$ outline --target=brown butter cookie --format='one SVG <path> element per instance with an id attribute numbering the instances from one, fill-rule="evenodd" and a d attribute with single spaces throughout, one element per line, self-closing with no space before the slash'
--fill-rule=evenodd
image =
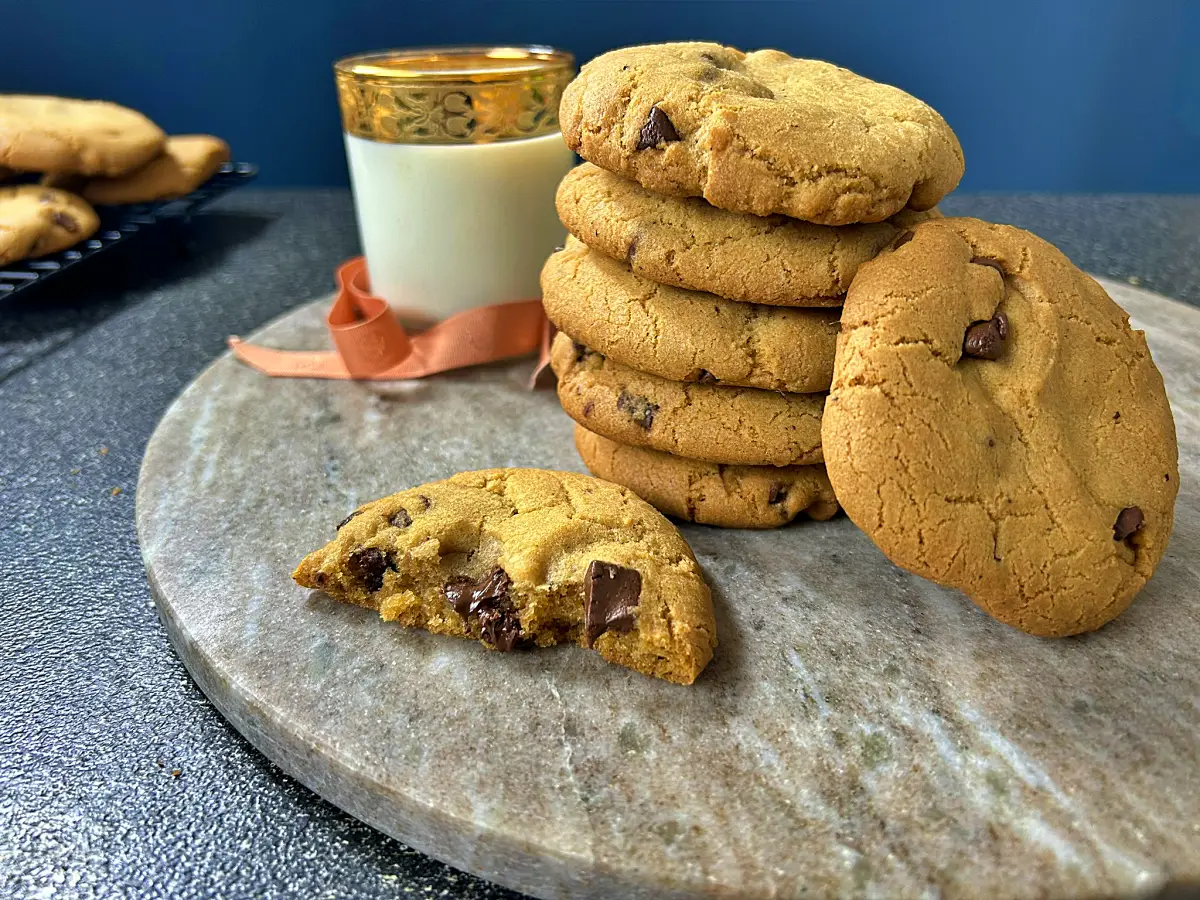
<path id="1" fill-rule="evenodd" d="M 563 250 L 552 255 L 543 268 L 541 283 L 546 314 L 557 327 L 618 363 L 671 380 L 714 383 L 802 393 L 828 390 L 832 375 L 839 311 L 783 308 L 734 302 L 706 294 L 661 285 L 635 275 L 627 267 L 596 252 L 572 237 Z"/>
<path id="2" fill-rule="evenodd" d="M 65 249 L 92 236 L 100 224 L 94 210 L 81 198 L 65 192 L 37 185 L 0 186 L 0 265 L 8 264 L 22 259 L 39 257 Z"/>
<path id="3" fill-rule="evenodd" d="M 776 50 L 762 50 L 747 54 L 714 43 L 672 43 L 623 48 L 589 61 L 564 92 L 559 116 L 567 144 L 585 159 L 660 194 L 703 197 L 714 206 L 755 215 L 781 214 L 827 225 L 882 221 L 907 206 L 928 210 L 957 185 L 963 171 L 963 154 L 953 131 L 932 108 L 904 92 L 821 61 L 794 58 Z"/>
<path id="4" fill-rule="evenodd" d="M 780 216 L 761 217 L 719 209 L 698 198 L 679 198 L 655 194 L 633 181 L 621 178 L 587 162 L 573 169 L 560 184 L 556 197 L 559 217 L 573 235 L 597 251 L 628 264 L 637 275 L 667 285 L 710 293 L 732 300 L 780 306 L 839 307 L 858 267 L 889 245 L 899 233 L 926 219 L 940 215 L 936 209 L 923 212 L 905 209 L 881 223 L 829 227 Z"/>
<path id="5" fill-rule="evenodd" d="M 577 425 L 575 431 L 576 448 L 588 469 L 598 477 L 625 486 L 666 515 L 703 524 L 733 528 L 773 528 L 789 523 L 803 512 L 816 521 L 834 517 L 839 507 L 823 465 L 785 467 L 721 465 L 681 457 L 646 448 L 620 444 Z"/>
<path id="6" fill-rule="evenodd" d="M 509 651 L 521 646 L 575 643 L 597 650 L 603 658 L 646 674 L 690 685 L 711 658 L 717 640 L 710 591 L 686 542 L 666 519 L 626 488 L 579 474 L 528 469 L 495 469 L 459 474 L 369 503 L 352 512 L 339 526 L 336 538 L 303 559 L 292 576 L 302 586 L 323 590 L 336 599 L 378 610 L 383 619 L 441 634 L 476 639 L 492 650 Z"/>
<path id="7" fill-rule="evenodd" d="M 0 95 L 0 164 L 18 171 L 68 173 L 114 177 L 123 175 L 147 163 L 162 151 L 165 134 L 141 113 L 109 102 L 31 95 Z"/>
<path id="8" fill-rule="evenodd" d="M 1161 378 L 1141 334 L 1095 281 L 1078 270 L 1054 246 L 1020 229 L 969 219 L 944 219 L 921 224 L 898 240 L 896 249 L 863 266 L 848 293 L 832 386 L 822 430 L 829 476 L 846 513 L 897 565 L 963 592 L 997 619 L 1039 636 L 1069 635 L 1098 628 L 1122 612 L 1152 574 L 1168 543 L 1178 482 L 1177 448 L 1173 420 Z"/>
<path id="9" fill-rule="evenodd" d="M 558 378 L 558 398 L 567 414 L 588 429 L 623 444 L 650 448 L 698 460 L 727 464 L 783 466 L 821 463 L 820 416 L 826 394 L 788 394 L 757 389 L 671 381 L 623 366 L 560 333 L 551 346 L 551 365 Z"/>

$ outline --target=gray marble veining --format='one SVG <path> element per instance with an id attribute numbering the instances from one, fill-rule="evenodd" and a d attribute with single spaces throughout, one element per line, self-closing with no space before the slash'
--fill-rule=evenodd
<path id="1" fill-rule="evenodd" d="M 499 366 L 398 386 L 267 379 L 223 357 L 171 407 L 147 449 L 138 491 L 138 534 L 162 616 L 188 668 L 215 704 L 257 747 L 322 796 L 411 845 L 489 879 L 544 897 L 782 896 L 858 893 L 879 896 L 1136 896 L 1171 880 L 1200 880 L 1200 686 L 1194 637 L 1200 620 L 1200 504 L 1194 477 L 1200 450 L 1200 313 L 1118 284 L 1107 285 L 1147 334 L 1170 391 L 1180 439 L 1182 481 L 1174 537 L 1156 577 L 1125 615 L 1097 634 L 1063 641 L 1036 640 L 994 623 L 959 596 L 897 570 L 844 518 L 763 533 L 684 528 L 714 588 L 721 643 L 713 663 L 691 690 L 647 679 L 572 647 L 500 657 L 471 644 L 402 629 L 294 586 L 288 572 L 304 552 L 328 539 L 341 516 L 367 499 L 465 469 L 508 464 L 578 469 L 569 423 L 550 394 L 523 391 L 524 366 Z M 258 339 L 279 347 L 323 347 L 320 307 L 310 304 L 268 326 Z"/>

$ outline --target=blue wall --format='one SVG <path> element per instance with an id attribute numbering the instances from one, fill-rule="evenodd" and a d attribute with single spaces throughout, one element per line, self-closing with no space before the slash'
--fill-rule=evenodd
<path id="1" fill-rule="evenodd" d="M 958 132 L 968 160 L 963 189 L 998 190 L 1194 192 L 1200 190 L 1200 4 L 1184 0 L 1068 0 L 985 2 L 728 2 L 416 2 L 341 0 L 187 3 L 176 0 L 114 0 L 108 3 L 55 0 L 2 0 L 0 30 L 6 38 L 0 58 L 0 91 L 106 97 L 142 109 L 171 131 L 212 131 L 230 140 L 238 157 L 263 164 L 263 182 L 276 185 L 345 184 L 346 178 L 330 64 L 337 57 L 368 49 L 435 43 L 546 43 L 572 50 L 581 61 L 615 45 L 703 37 L 748 49 L 772 45 L 798 55 L 826 58 L 871 77 L 899 85 L 935 106 Z"/>

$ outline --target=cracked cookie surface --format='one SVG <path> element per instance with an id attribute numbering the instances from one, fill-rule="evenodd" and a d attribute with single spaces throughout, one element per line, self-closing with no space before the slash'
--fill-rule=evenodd
<path id="1" fill-rule="evenodd" d="M 823 430 L 828 472 L 842 507 L 895 564 L 962 591 L 993 617 L 1035 635 L 1062 636 L 1096 629 L 1122 612 L 1151 576 L 1169 540 L 1178 485 L 1178 454 L 1173 420 L 1161 378 L 1140 331 L 1131 329 L 1127 316 L 1093 279 L 1078 270 L 1054 246 L 1020 229 L 968 219 L 944 219 L 919 224 L 889 251 L 862 267 L 848 294 Z"/>
<path id="2" fill-rule="evenodd" d="M 792 309 L 728 301 L 708 294 L 670 287 L 639 277 L 622 264 L 592 250 L 572 236 L 564 249 L 550 256 L 543 269 L 541 281 L 545 311 L 554 325 L 615 362 L 674 381 L 696 381 L 801 393 L 827 390 L 831 381 L 839 315 L 837 310 Z"/>
<path id="3" fill-rule="evenodd" d="M 573 340 L 564 332 L 558 333 L 551 347 L 551 364 L 558 379 L 558 397 L 565 411 L 583 427 L 623 444 L 646 447 L 694 459 L 725 464 L 784 466 L 821 463 L 820 419 L 826 394 L 794 394 L 713 384 L 676 382 L 626 367 Z"/>
<path id="4" fill-rule="evenodd" d="M 36 258 L 68 248 L 94 234 L 99 225 L 99 219 L 90 205 L 78 197 L 66 192 L 36 185 L 0 186 L 0 265 L 28 258 Z"/>
<path id="5" fill-rule="evenodd" d="M 338 600 L 378 610 L 383 619 L 445 635 L 478 639 L 489 648 L 505 651 L 532 644 L 576 643 L 596 649 L 605 659 L 676 683 L 691 684 L 711 658 L 717 636 L 710 591 L 686 542 L 671 523 L 627 488 L 580 474 L 529 469 L 494 469 L 457 474 L 446 480 L 410 489 L 361 506 L 340 523 L 334 540 L 305 557 L 292 575 L 300 585 L 324 591 Z"/>
<path id="6" fill-rule="evenodd" d="M 646 448 L 623 445 L 576 425 L 575 445 L 586 466 L 595 476 L 626 486 L 664 514 L 702 524 L 734 528 L 772 528 L 787 524 L 803 512 L 813 519 L 826 520 L 835 515 L 839 507 L 823 465 L 773 467 L 767 466 L 721 465 L 677 456 Z"/>
<path id="7" fill-rule="evenodd" d="M 904 208 L 929 209 L 956 186 L 963 173 L 963 154 L 954 133 L 934 109 L 897 88 L 880 84 L 826 62 L 793 58 L 775 49 L 747 53 L 710 43 L 670 43 L 617 49 L 589 61 L 564 92 L 560 112 L 564 139 L 582 158 L 660 194 L 703 197 L 715 207 L 763 216 L 777 213 L 826 225 L 882 221 Z"/>
<path id="8" fill-rule="evenodd" d="M 832 227 L 805 222 L 779 215 L 763 217 L 721 210 L 701 199 L 663 196 L 587 162 L 573 169 L 559 185 L 556 201 L 559 218 L 575 237 L 609 257 L 626 262 L 637 275 L 663 284 L 710 293 L 733 300 L 779 306 L 840 307 L 857 268 L 890 244 L 898 234 L 923 220 L 941 215 L 935 209 L 923 212 L 905 209 L 883 222 Z"/>

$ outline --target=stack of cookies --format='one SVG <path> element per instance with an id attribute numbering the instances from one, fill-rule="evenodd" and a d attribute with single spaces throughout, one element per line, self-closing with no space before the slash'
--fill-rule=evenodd
<path id="1" fill-rule="evenodd" d="M 857 270 L 916 223 L 936 215 L 933 205 L 956 185 L 963 171 L 963 155 L 952 132 L 937 112 L 905 93 L 823 62 L 792 58 L 775 50 L 746 54 L 714 44 L 690 43 L 627 48 L 593 59 L 565 92 L 560 112 L 566 142 L 587 161 L 565 178 L 556 197 L 560 217 L 572 235 L 542 270 L 543 302 L 560 333 L 551 349 L 560 402 L 577 424 L 576 445 L 592 473 L 627 486 L 668 515 L 728 527 L 774 527 L 805 513 L 816 519 L 830 518 L 839 508 L 823 465 L 821 418 L 833 374 L 841 304 Z"/>
<path id="2" fill-rule="evenodd" d="M 0 265 L 57 252 L 91 237 L 100 224 L 92 205 L 117 205 L 171 199 L 188 194 L 213 176 L 231 156 L 227 143 L 210 135 L 168 136 L 144 115 L 113 103 L 26 95 L 0 95 L 0 181 L 42 175 L 40 184 L 22 183 L 0 187 Z"/>
<path id="3" fill-rule="evenodd" d="M 1175 429 L 1163 382 L 1141 334 L 1099 285 L 1050 244 L 1020 229 L 967 218 L 941 218 L 933 208 L 963 174 L 963 156 L 953 133 L 934 111 L 906 94 L 829 65 L 762 50 L 748 55 L 707 43 L 616 50 L 588 64 L 563 96 L 562 115 L 567 143 L 589 162 L 569 175 L 559 191 L 558 210 L 574 239 L 544 267 L 546 312 L 560 329 L 552 357 L 563 407 L 578 423 L 577 446 L 594 474 L 626 485 L 665 512 L 696 521 L 733 526 L 777 526 L 804 510 L 821 519 L 840 506 L 894 563 L 967 595 L 994 618 L 1033 634 L 1059 637 L 1097 629 L 1125 609 L 1161 561 L 1171 531 L 1179 476 Z"/>

